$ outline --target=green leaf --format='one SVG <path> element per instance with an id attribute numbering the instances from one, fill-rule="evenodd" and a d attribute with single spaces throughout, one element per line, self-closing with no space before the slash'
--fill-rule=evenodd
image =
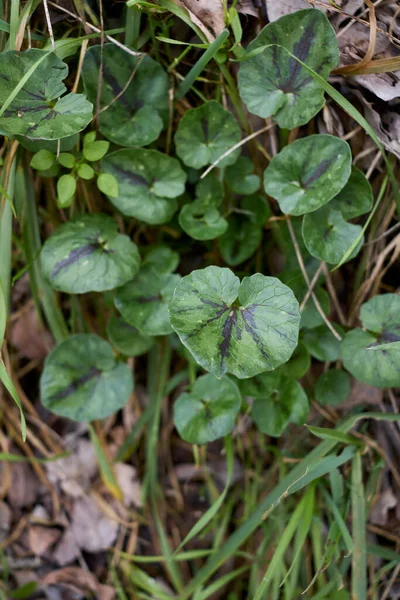
<path id="1" fill-rule="evenodd" d="M 118 198 L 120 189 L 119 181 L 113 174 L 109 173 L 103 173 L 99 175 L 97 181 L 97 185 L 100 191 L 101 191 L 109 197 L 113 199 Z"/>
<path id="2" fill-rule="evenodd" d="M 65 92 L 66 88 L 62 81 L 67 77 L 68 71 L 67 65 L 53 53 L 49 53 L 36 49 L 31 49 L 24 52 L 5 52 L 0 55 L 0 71 L 2 75 L 2 84 L 0 90 L 0 128 L 10 135 L 20 135 L 35 139 L 39 138 L 53 140 L 70 136 L 84 129 L 92 119 L 92 105 L 83 95 L 70 93 L 60 98 Z"/>
<path id="3" fill-rule="evenodd" d="M 304 331 L 302 341 L 312 356 L 321 362 L 338 360 L 340 353 L 340 342 L 332 333 L 325 324 L 322 326 Z M 332 323 L 333 327 L 338 333 L 343 334 L 342 328 L 336 324 Z"/>
<path id="4" fill-rule="evenodd" d="M 197 379 L 191 391 L 180 395 L 174 405 L 174 423 L 180 435 L 185 441 L 195 444 L 205 444 L 227 435 L 232 431 L 236 417 L 240 409 L 241 403 L 241 396 L 237 385 L 226 377 L 218 380 L 210 373 Z"/>
<path id="5" fill-rule="evenodd" d="M 264 118 L 273 116 L 280 127 L 291 129 L 307 123 L 324 105 L 324 91 L 302 66 L 284 50 L 286 49 L 325 79 L 333 68 L 339 65 L 340 55 L 335 33 L 326 16 L 320 11 L 313 9 L 305 9 L 285 16 L 266 26 L 248 48 L 250 54 L 259 48 L 260 52 L 240 64 L 238 79 L 240 95 L 250 112 Z"/>
<path id="6" fill-rule="evenodd" d="M 89 165 L 84 163 L 79 166 L 77 171 L 77 175 L 81 178 L 85 180 L 89 180 L 93 178 L 95 174 L 94 169 Z M 103 176 L 103 183 L 99 183 L 101 185 L 113 193 L 116 197 L 118 194 L 118 183 L 113 182 L 109 176 L 106 180 Z M 107 187 L 107 179 L 109 183 Z M 100 174 L 99 178 L 102 176 Z M 104 186 L 104 181 L 106 182 Z"/>
<path id="7" fill-rule="evenodd" d="M 87 421 L 106 418 L 124 406 L 133 390 L 133 374 L 127 365 L 116 361 L 113 350 L 110 344 L 96 335 L 88 334 L 77 334 L 68 338 L 54 349 L 46 359 L 40 382 L 41 399 L 44 406 L 49 410 L 60 416 L 69 418 L 76 421 Z"/>
<path id="8" fill-rule="evenodd" d="M 102 162 L 102 172 L 113 175 L 117 179 L 119 186 L 119 194 L 114 198 L 110 198 L 112 202 L 123 214 L 134 217 L 151 225 L 161 224 L 170 221 L 177 208 L 177 202 L 175 198 L 183 193 L 185 189 L 186 174 L 177 160 L 154 150 L 143 150 L 127 149 L 115 152 L 107 156 Z"/>
<path id="9" fill-rule="evenodd" d="M 289 361 L 280 367 L 279 366 L 279 370 L 287 376 L 293 379 L 299 379 L 303 377 L 308 371 L 311 365 L 311 360 L 310 353 L 302 342 L 299 343 Z"/>
<path id="10" fill-rule="evenodd" d="M 228 224 L 226 220 L 221 215 L 218 209 L 215 207 L 204 205 L 206 204 L 199 199 L 191 203 L 184 205 L 181 210 L 179 216 L 179 223 L 181 227 L 188 235 L 194 239 L 203 241 L 214 239 L 222 235 L 227 230 Z"/>
<path id="11" fill-rule="evenodd" d="M 83 146 L 86 147 L 88 146 L 96 140 L 96 131 L 90 131 L 83 136 Z"/>
<path id="12" fill-rule="evenodd" d="M 256 377 L 257 395 L 252 407 L 252 417 L 259 430 L 268 435 L 275 437 L 279 437 L 286 428 L 289 422 L 301 425 L 306 421 L 309 411 L 309 405 L 307 396 L 302 387 L 298 382 L 288 378 L 281 372 L 263 373 Z"/>
<path id="13" fill-rule="evenodd" d="M 264 371 L 272 370 L 289 360 L 297 344 L 300 317 L 298 304 L 291 290 L 277 279 L 257 274 L 246 278 L 241 282 L 229 269 L 212 266 L 201 270 L 197 270 L 182 279 L 177 286 L 169 308 L 172 327 L 200 365 L 218 377 L 229 372 L 241 379 L 253 376 Z"/>
<path id="14" fill-rule="evenodd" d="M 57 159 L 60 164 L 66 168 L 71 169 L 74 167 L 75 163 L 75 157 L 73 154 L 67 153 L 62 152 L 58 157 L 58 159 Z"/>
<path id="15" fill-rule="evenodd" d="M 240 264 L 251 257 L 260 245 L 262 238 L 264 225 L 270 215 L 269 207 L 265 199 L 258 195 L 243 197 L 240 206 L 240 212 L 235 213 L 228 219 L 228 230 L 219 238 L 219 249 L 224 260 L 228 265 L 232 266 Z"/>
<path id="16" fill-rule="evenodd" d="M 79 143 L 79 134 L 77 133 L 67 137 L 55 140 L 39 140 L 17 135 L 15 138 L 22 147 L 32 152 L 36 152 L 40 149 L 46 150 L 55 154 L 59 151 L 62 152 L 67 152 Z"/>
<path id="17" fill-rule="evenodd" d="M 267 193 L 278 201 L 281 211 L 287 214 L 298 215 L 311 212 L 319 208 L 336 196 L 345 185 L 351 173 L 351 152 L 348 143 L 334 136 L 319 134 L 297 140 L 284 148 L 274 157 L 264 173 L 264 186 Z"/>
<path id="18" fill-rule="evenodd" d="M 0 357 L 0 381 L 4 386 L 7 390 L 10 395 L 13 399 L 18 408 L 20 413 L 21 429 L 21 433 L 23 441 L 27 440 L 26 439 L 26 422 L 20 398 L 12 380 L 8 373 L 4 364 Z"/>
<path id="19" fill-rule="evenodd" d="M 145 146 L 157 139 L 168 119 L 169 109 L 168 93 L 169 87 L 168 76 L 161 66 L 148 56 L 133 56 L 112 43 L 89 48 L 85 55 L 82 72 L 85 89 L 89 99 L 95 104 L 100 86 L 100 109 L 104 109 L 99 115 L 99 127 L 102 134 L 113 143 L 123 146 L 134 147 Z"/>
<path id="20" fill-rule="evenodd" d="M 345 186 L 334 199 L 330 202 L 329 206 L 340 211 L 344 220 L 349 220 L 364 214 L 371 210 L 373 202 L 373 195 L 371 186 L 368 180 L 363 173 L 359 169 L 352 167 L 350 176 Z"/>
<path id="21" fill-rule="evenodd" d="M 361 248 L 364 239 L 361 226 L 348 223 L 344 220 L 341 212 L 337 210 L 330 203 L 315 211 L 304 216 L 302 233 L 304 241 L 308 251 L 314 256 L 320 260 L 332 264 L 338 263 L 351 245 L 360 237 L 358 244 L 348 259 L 349 260 L 355 257 Z"/>
<path id="22" fill-rule="evenodd" d="M 76 191 L 76 181 L 74 177 L 70 174 L 65 174 L 60 177 L 57 182 L 57 187 L 58 203 L 59 207 L 64 208 L 70 205 L 72 199 Z"/>
<path id="23" fill-rule="evenodd" d="M 134 277 L 139 267 L 140 260 L 137 246 L 126 236 L 118 233 L 117 226 L 112 218 L 102 214 L 83 216 L 60 226 L 52 236 L 45 242 L 41 255 L 42 270 L 54 288 L 68 293 L 77 294 L 93 291 L 103 291 L 112 289 L 123 284 Z"/>
<path id="24" fill-rule="evenodd" d="M 97 141 L 94 141 L 90 143 L 86 143 L 83 148 L 83 155 L 86 160 L 93 162 L 101 160 L 106 154 L 109 148 L 110 144 L 109 142 L 101 140 Z"/>
<path id="25" fill-rule="evenodd" d="M 148 336 L 144 336 L 134 327 L 121 318 L 116 316 L 112 316 L 107 323 L 107 335 L 112 345 L 121 353 L 127 356 L 139 356 L 148 352 L 153 344 L 154 340 Z"/>
<path id="26" fill-rule="evenodd" d="M 240 141 L 241 135 L 239 126 L 232 114 L 224 109 L 218 102 L 212 100 L 203 104 L 198 108 L 188 110 L 180 120 L 175 136 L 176 153 L 185 165 L 198 169 L 214 162 L 235 144 Z M 219 163 L 220 168 L 235 163 L 240 153 L 240 149 L 233 152 Z"/>
<path id="27" fill-rule="evenodd" d="M 381 388 L 400 386 L 400 371 L 399 367 L 400 355 L 400 297 L 396 294 L 385 294 L 375 296 L 361 307 L 360 318 L 364 329 L 355 329 L 347 333 L 341 345 L 341 354 L 345 368 L 359 381 Z M 384 344 L 385 348 L 378 348 Z"/>
<path id="28" fill-rule="evenodd" d="M 350 394 L 351 386 L 351 381 L 349 376 L 345 371 L 341 370 L 331 369 L 321 374 L 316 383 L 314 392 L 315 394 L 315 398 L 321 405 L 330 405 L 334 406 L 339 405 L 345 402 Z"/>
<path id="29" fill-rule="evenodd" d="M 254 164 L 247 156 L 240 156 L 234 165 L 226 168 L 225 175 L 226 181 L 232 192 L 242 195 L 253 195 L 260 187 L 260 179 L 258 175 L 254 174 Z"/>
<path id="30" fill-rule="evenodd" d="M 332 440 L 342 444 L 351 445 L 363 445 L 363 442 L 353 436 L 349 434 L 338 431 L 334 429 L 327 428 L 323 428 L 311 426 L 306 425 L 307 429 L 317 437 L 324 440 Z"/>
<path id="31" fill-rule="evenodd" d="M 164 245 L 158 245 L 160 246 L 155 246 L 150 249 L 143 259 L 142 266 L 150 266 L 160 273 L 171 273 L 176 270 L 180 261 L 180 257 L 179 253 Z"/>
<path id="32" fill-rule="evenodd" d="M 180 279 L 180 275 L 172 274 L 161 274 L 150 267 L 143 267 L 136 278 L 117 290 L 115 298 L 115 306 L 127 322 L 137 328 L 142 335 L 153 336 L 166 335 L 172 333 L 168 311 L 168 304 L 172 297 L 175 288 Z"/>
<path id="33" fill-rule="evenodd" d="M 43 149 L 35 153 L 30 162 L 31 167 L 37 170 L 45 170 L 50 169 L 54 162 L 56 158 L 55 154 L 47 150 Z"/>

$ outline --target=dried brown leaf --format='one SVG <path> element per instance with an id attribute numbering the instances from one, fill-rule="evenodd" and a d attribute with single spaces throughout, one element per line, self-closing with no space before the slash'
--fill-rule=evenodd
<path id="1" fill-rule="evenodd" d="M 88 552 L 97 552 L 107 550 L 115 541 L 118 531 L 119 526 L 117 522 L 112 520 L 102 512 L 93 498 L 84 496 L 76 499 L 72 510 L 71 521 L 71 528 L 79 547 Z"/>
<path id="2" fill-rule="evenodd" d="M 123 494 L 123 498 L 125 506 L 135 505 L 137 507 L 142 507 L 142 502 L 141 498 L 142 494 L 141 484 L 137 477 L 137 472 L 134 466 L 123 463 L 117 463 L 114 467 L 114 472 L 119 486 Z"/>
<path id="3" fill-rule="evenodd" d="M 11 332 L 11 343 L 19 352 L 22 357 L 32 360 L 43 360 L 49 352 L 54 344 L 50 334 L 39 321 L 36 309 L 34 305 L 30 304 L 19 312 L 18 316 L 14 322 Z"/>
<path id="4" fill-rule="evenodd" d="M 34 504 L 37 498 L 39 491 L 39 482 L 30 466 L 26 463 L 12 463 L 11 467 L 12 481 L 12 485 L 8 492 L 8 500 L 10 505 L 17 508 L 22 508 L 30 506 Z"/>

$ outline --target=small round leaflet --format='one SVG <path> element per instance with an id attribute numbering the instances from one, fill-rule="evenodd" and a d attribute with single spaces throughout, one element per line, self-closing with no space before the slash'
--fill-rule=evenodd
<path id="1" fill-rule="evenodd" d="M 105 418 L 114 413 L 125 405 L 133 389 L 132 370 L 124 363 L 116 361 L 113 350 L 110 344 L 96 335 L 88 334 L 78 334 L 70 337 L 57 346 L 47 357 L 40 382 L 41 400 L 45 407 L 60 416 L 65 417 L 78 421 L 88 421 Z"/>
<path id="2" fill-rule="evenodd" d="M 138 330 L 123 319 L 116 316 L 112 316 L 107 323 L 107 334 L 111 343 L 118 351 L 127 356 L 139 356 L 148 352 L 154 342 L 152 337 L 141 335 Z"/>
<path id="3" fill-rule="evenodd" d="M 103 159 L 101 166 L 102 173 L 113 175 L 118 183 L 118 193 L 116 197 L 109 195 L 110 202 L 126 216 L 132 216 L 146 223 L 153 225 L 165 223 L 171 219 L 177 208 L 176 197 L 182 195 L 185 189 L 186 175 L 177 159 L 170 157 L 155 150 L 131 149 L 123 149 L 110 154 Z"/>
<path id="4" fill-rule="evenodd" d="M 272 370 L 289 360 L 297 344 L 300 318 L 298 303 L 290 289 L 275 278 L 257 274 L 247 277 L 242 282 L 228 269 L 211 266 L 204 269 L 195 271 L 183 278 L 176 288 L 169 306 L 171 324 L 183 343 L 189 350 L 200 365 L 218 377 L 226 373 L 232 373 L 241 379 L 251 377 L 264 371 Z"/>
<path id="5" fill-rule="evenodd" d="M 241 134 L 239 126 L 232 114 L 224 109 L 218 102 L 212 100 L 195 109 L 188 110 L 182 118 L 179 123 L 175 137 L 176 152 L 185 165 L 198 169 L 212 163 L 218 159 L 241 139 Z M 218 167 L 224 167 L 233 164 L 237 159 L 240 153 L 240 148 L 231 153 L 219 163 Z"/>
<path id="6" fill-rule="evenodd" d="M 241 396 L 237 385 L 226 377 L 218 380 L 210 373 L 197 379 L 191 392 L 180 394 L 174 405 L 174 423 L 180 435 L 185 441 L 196 444 L 203 444 L 213 441 L 230 433 L 241 405 Z"/>
<path id="7" fill-rule="evenodd" d="M 292 129 L 308 122 L 324 105 L 324 91 L 320 85 L 294 56 L 326 80 L 332 68 L 338 67 L 340 55 L 335 33 L 327 18 L 321 11 L 313 9 L 297 11 L 281 18 L 277 21 L 266 26 L 248 48 L 248 54 L 254 55 L 241 63 L 238 78 L 240 96 L 250 112 L 262 118 L 273 117 L 280 127 Z"/>
<path id="8" fill-rule="evenodd" d="M 400 296 L 396 294 L 385 294 L 375 296 L 361 307 L 360 316 L 363 328 L 355 329 L 347 333 L 341 345 L 341 354 L 345 368 L 359 381 L 379 388 L 400 387 Z"/>
<path id="9" fill-rule="evenodd" d="M 122 285 L 134 277 L 138 271 L 140 259 L 137 247 L 127 236 L 118 233 L 117 226 L 111 217 L 101 214 L 83 216 L 60 226 L 44 245 L 41 255 L 41 264 L 43 272 L 55 289 L 65 292 L 75 294 L 86 293 L 92 291 L 106 291 Z"/>
<path id="10" fill-rule="evenodd" d="M 283 213 L 297 216 L 314 211 L 328 202 L 338 194 L 348 181 L 351 171 L 351 152 L 348 143 L 334 136 L 319 134 L 297 140 L 284 148 L 274 157 L 264 173 L 264 185 L 266 193 L 276 199 Z"/>

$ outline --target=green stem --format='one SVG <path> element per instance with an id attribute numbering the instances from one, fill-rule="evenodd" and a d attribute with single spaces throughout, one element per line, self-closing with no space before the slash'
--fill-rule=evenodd
<path id="1" fill-rule="evenodd" d="M 3 208 L 0 204 L 0 280 L 4 297 L 6 312 L 8 312 L 9 306 L 11 283 L 11 264 L 12 242 L 12 221 L 13 217 L 12 204 L 14 196 L 15 184 L 16 158 L 14 157 L 9 173 L 9 177 L 6 191 L 8 200 L 3 198 Z M 6 168 L 3 172 L 5 177 Z"/>

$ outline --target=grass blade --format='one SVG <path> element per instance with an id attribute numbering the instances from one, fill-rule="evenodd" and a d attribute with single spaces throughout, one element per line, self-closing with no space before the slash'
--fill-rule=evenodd
<path id="1" fill-rule="evenodd" d="M 366 533 L 366 516 L 364 490 L 362 478 L 362 462 L 360 452 L 354 456 L 352 463 L 351 489 L 352 509 L 352 528 L 354 543 L 354 547 L 352 565 L 352 597 L 358 600 L 366 600 L 367 596 L 367 556 Z"/>
<path id="2" fill-rule="evenodd" d="M 26 423 L 20 399 L 11 378 L 8 373 L 4 364 L 0 358 L 0 380 L 3 384 L 15 402 L 18 408 L 20 413 L 21 428 L 22 438 L 24 442 L 26 439 Z"/>
<path id="3" fill-rule="evenodd" d="M 91 440 L 96 456 L 99 467 L 101 478 L 106 487 L 117 500 L 122 501 L 123 499 L 123 494 L 115 476 L 111 462 L 107 456 L 102 446 L 102 444 L 92 424 L 88 423 L 89 431 Z"/>

